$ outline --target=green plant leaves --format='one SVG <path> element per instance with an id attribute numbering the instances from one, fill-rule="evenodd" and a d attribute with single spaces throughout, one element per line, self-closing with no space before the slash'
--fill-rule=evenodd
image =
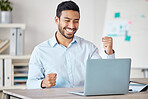
<path id="1" fill-rule="evenodd" d="M 8 0 L 1 0 L 0 3 L 0 10 L 3 11 L 12 11 L 14 9 L 12 7 L 12 3 Z"/>

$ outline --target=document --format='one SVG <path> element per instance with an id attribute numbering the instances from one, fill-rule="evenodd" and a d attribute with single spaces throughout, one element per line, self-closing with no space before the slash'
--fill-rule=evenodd
<path id="1" fill-rule="evenodd" d="M 129 92 L 133 93 L 136 92 L 146 91 L 148 89 L 148 85 L 146 84 L 144 84 L 136 82 L 130 81 L 129 88 Z"/>

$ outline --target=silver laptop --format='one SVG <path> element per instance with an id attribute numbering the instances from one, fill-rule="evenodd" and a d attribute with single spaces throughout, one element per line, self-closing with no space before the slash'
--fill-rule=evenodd
<path id="1" fill-rule="evenodd" d="M 84 85 L 84 91 L 76 92 L 69 91 L 69 93 L 73 93 L 74 94 L 87 96 L 92 95 L 102 95 L 119 94 L 127 94 L 129 90 L 129 85 L 130 73 L 131 63 L 131 59 L 91 59 L 87 61 L 86 70 L 85 80 Z"/>

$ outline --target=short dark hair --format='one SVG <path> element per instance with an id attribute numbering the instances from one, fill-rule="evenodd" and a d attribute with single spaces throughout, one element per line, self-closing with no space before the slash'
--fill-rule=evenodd
<path id="1" fill-rule="evenodd" d="M 62 2 L 57 6 L 56 15 L 59 19 L 61 15 L 61 13 L 62 11 L 67 10 L 71 10 L 78 11 L 80 17 L 80 13 L 78 5 L 74 2 L 72 1 L 65 1 L 63 2 Z"/>

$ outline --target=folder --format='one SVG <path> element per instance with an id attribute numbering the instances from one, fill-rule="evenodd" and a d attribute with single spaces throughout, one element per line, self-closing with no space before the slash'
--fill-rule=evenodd
<path id="1" fill-rule="evenodd" d="M 3 87 L 3 59 L 0 59 L 0 87 Z"/>
<path id="2" fill-rule="evenodd" d="M 7 87 L 11 87 L 12 79 L 12 65 L 11 67 L 12 63 L 12 60 L 10 58 L 6 58 L 4 61 L 4 86 Z"/>
<path id="3" fill-rule="evenodd" d="M 23 49 L 24 45 L 24 34 L 22 29 L 18 28 L 17 31 L 17 47 L 16 52 L 17 50 L 16 54 L 19 55 L 23 55 L 23 51 L 24 47 Z"/>
<path id="4" fill-rule="evenodd" d="M 16 46 L 17 48 L 16 41 L 17 43 L 16 39 L 17 33 L 17 29 L 13 28 L 11 29 L 10 30 L 10 55 L 16 55 Z"/>

